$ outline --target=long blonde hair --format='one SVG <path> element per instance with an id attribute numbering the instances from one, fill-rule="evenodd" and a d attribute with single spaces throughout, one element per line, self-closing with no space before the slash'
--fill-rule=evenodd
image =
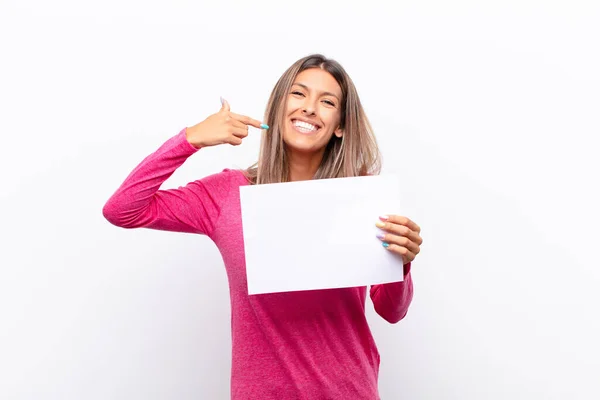
<path id="1" fill-rule="evenodd" d="M 245 171 L 248 179 L 252 184 L 263 184 L 285 182 L 289 181 L 289 172 L 286 147 L 282 135 L 282 130 L 286 112 L 287 96 L 296 77 L 300 72 L 310 68 L 320 68 L 328 72 L 336 79 L 342 90 L 340 127 L 344 131 L 341 138 L 333 135 L 325 150 L 321 163 L 313 179 L 319 179 L 373 175 L 379 174 L 381 167 L 381 156 L 369 121 L 363 109 L 356 89 L 350 77 L 339 63 L 320 54 L 313 54 L 300 59 L 290 66 L 279 79 L 272 91 L 265 111 L 264 122 L 271 127 L 267 131 L 263 131 L 258 162 Z"/>

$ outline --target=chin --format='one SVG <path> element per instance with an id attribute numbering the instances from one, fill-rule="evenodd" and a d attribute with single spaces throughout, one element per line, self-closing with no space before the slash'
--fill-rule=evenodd
<path id="1" fill-rule="evenodd" d="M 313 141 L 308 141 L 303 138 L 291 137 L 287 137 L 289 138 L 284 138 L 284 142 L 288 149 L 296 152 L 307 153 L 315 152 L 319 150 L 321 146 Z"/>
<path id="2" fill-rule="evenodd" d="M 284 133 L 283 140 L 288 149 L 304 153 L 316 152 L 326 145 L 326 143 L 319 143 L 321 142 L 320 138 L 315 135 L 306 135 L 288 131 Z"/>

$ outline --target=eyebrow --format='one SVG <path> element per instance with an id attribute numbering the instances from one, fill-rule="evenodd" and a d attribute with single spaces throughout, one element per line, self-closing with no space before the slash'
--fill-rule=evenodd
<path id="1" fill-rule="evenodd" d="M 324 91 L 326 92 L 321 92 L 322 95 L 326 95 L 334 97 L 339 101 L 339 97 L 336 95 L 330 92 Z M 309 90 L 308 86 L 305 85 L 301 83 L 293 83 L 293 85 L 301 86 L 303 88 L 307 90 Z"/>

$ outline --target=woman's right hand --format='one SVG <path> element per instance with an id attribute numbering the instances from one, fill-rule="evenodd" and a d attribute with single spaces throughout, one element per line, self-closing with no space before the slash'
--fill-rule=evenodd
<path id="1" fill-rule="evenodd" d="M 237 114 L 230 111 L 230 106 L 226 100 L 222 100 L 222 107 L 218 112 L 210 116 L 203 121 L 193 126 L 186 129 L 186 138 L 191 145 L 198 148 L 213 146 L 228 143 L 236 146 L 242 144 L 242 139 L 248 136 L 248 126 L 252 126 L 259 129 L 269 129 L 259 121 L 246 116 Z"/>

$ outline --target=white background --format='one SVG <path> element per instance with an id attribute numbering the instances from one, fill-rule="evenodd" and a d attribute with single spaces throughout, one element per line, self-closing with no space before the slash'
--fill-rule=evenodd
<path id="1" fill-rule="evenodd" d="M 197 123 L 219 108 L 219 95 L 227 98 L 235 111 L 261 119 L 269 94 L 278 77 L 293 61 L 311 52 L 321 52 L 342 62 L 354 80 L 381 144 L 386 170 L 403 174 L 405 203 L 399 211 L 421 224 L 425 243 L 414 268 L 415 297 L 408 316 L 396 326 L 387 324 L 368 307 L 369 318 L 382 355 L 380 386 L 382 399 L 600 399 L 600 351 L 598 238 L 600 101 L 600 5 L 591 1 L 422 1 L 386 2 L 250 2 L 150 1 L 2 1 L 0 9 L 0 167 L 1 175 L 0 328 L 0 399 L 145 399 L 226 399 L 229 395 L 230 344 L 228 287 L 222 261 L 214 245 L 206 237 L 144 230 L 130 231 L 114 227 L 102 218 L 101 207 L 133 167 L 186 125 Z M 194 155 L 163 186 L 174 187 L 227 167 L 244 167 L 254 162 L 260 142 L 255 134 L 240 147 L 222 146 Z"/>

